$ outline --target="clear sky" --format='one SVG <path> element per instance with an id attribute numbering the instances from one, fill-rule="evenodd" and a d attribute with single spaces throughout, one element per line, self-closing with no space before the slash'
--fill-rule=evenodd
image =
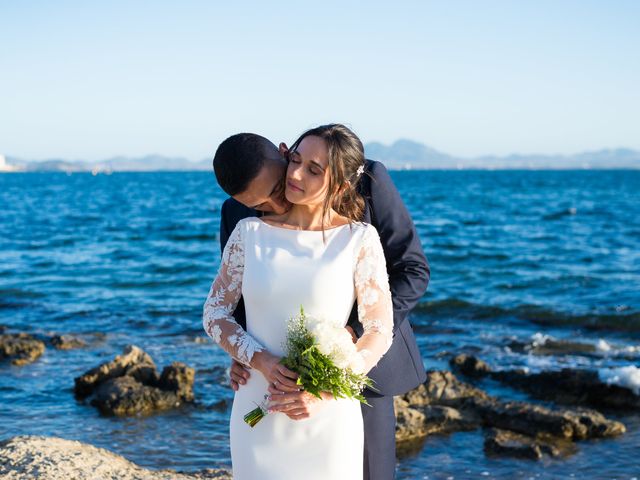
<path id="1" fill-rule="evenodd" d="M 260 133 L 275 141 L 291 141 L 306 128 L 330 121 L 349 124 L 363 140 L 389 143 L 405 137 L 457 156 L 520 153 L 568 153 L 621 146 L 640 150 L 640 2 L 634 0 L 372 1 L 273 2 L 161 1 L 0 1 L 0 153 L 30 159 L 59 158 L 97 160 L 116 155 L 134 156 L 155 153 L 197 160 L 212 156 L 219 141 L 242 130 Z"/>

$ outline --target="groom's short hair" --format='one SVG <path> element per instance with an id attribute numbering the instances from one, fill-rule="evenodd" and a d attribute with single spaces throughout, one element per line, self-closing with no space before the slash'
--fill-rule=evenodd
<path id="1" fill-rule="evenodd" d="M 219 185 L 230 197 L 246 191 L 251 182 L 260 172 L 267 157 L 267 148 L 273 145 L 267 138 L 251 133 L 240 133 L 231 136 L 220 144 L 213 159 L 213 168 Z"/>

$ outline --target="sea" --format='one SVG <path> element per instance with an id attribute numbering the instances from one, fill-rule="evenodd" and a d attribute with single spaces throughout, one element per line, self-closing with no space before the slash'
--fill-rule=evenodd
<path id="1" fill-rule="evenodd" d="M 146 468 L 190 471 L 230 464 L 228 419 L 233 394 L 227 384 L 228 356 L 204 335 L 201 318 L 202 306 L 220 262 L 219 231 L 220 209 L 226 197 L 209 172 L 103 173 L 33 173 L 0 175 L 0 322 L 6 333 L 25 332 L 39 336 L 66 334 L 79 336 L 89 342 L 86 348 L 64 351 L 48 347 L 41 359 L 22 367 L 0 362 L 0 440 L 22 434 L 56 436 L 105 447 Z M 459 353 L 473 353 L 497 369 L 521 367 L 536 371 L 569 367 L 599 370 L 603 376 L 640 391 L 640 171 L 400 171 L 390 173 L 412 217 L 431 267 L 430 287 L 410 316 L 427 369 L 448 369 L 448 359 Z M 640 479 L 640 412 L 603 411 L 626 425 L 627 433 L 614 439 L 577 442 L 577 453 L 567 458 L 535 461 L 485 456 L 483 449 L 484 432 L 480 430 L 428 437 L 421 449 L 397 460 L 397 479 L 492 479 L 584 478 Z M 105 416 L 73 395 L 74 378 L 121 353 L 131 343 L 151 354 L 159 368 L 178 360 L 196 368 L 195 403 L 160 414 L 123 418 Z M 537 356 L 531 350 L 511 348 L 515 344 L 536 345 L 551 340 L 568 340 L 591 346 L 584 351 Z M 491 382 L 481 387 L 502 398 L 537 402 L 520 392 Z"/>

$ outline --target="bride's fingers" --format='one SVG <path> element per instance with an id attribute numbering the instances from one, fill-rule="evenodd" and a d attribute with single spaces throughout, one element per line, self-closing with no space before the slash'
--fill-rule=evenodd
<path id="1" fill-rule="evenodd" d="M 294 381 L 284 379 L 280 376 L 275 376 L 271 384 L 274 388 L 280 391 L 293 392 L 301 390 L 300 386 Z"/>
<path id="2" fill-rule="evenodd" d="M 290 419 L 295 420 L 301 420 L 307 418 L 309 418 L 310 414 L 310 413 L 307 409 L 303 409 L 297 408 L 299 409 L 294 409 L 287 412 L 286 413 L 286 414 Z"/>
<path id="3" fill-rule="evenodd" d="M 296 381 L 298 377 L 298 374 L 290 370 L 284 366 L 282 365 L 278 365 L 278 369 L 277 367 L 278 372 L 282 378 L 281 380 L 286 383 L 289 382 L 295 384 Z"/>
<path id="4" fill-rule="evenodd" d="M 269 384 L 268 392 L 273 395 L 281 395 L 284 393 L 292 393 L 301 391 L 299 387 L 287 387 L 283 385 L 278 382 L 276 382 Z"/>
<path id="5" fill-rule="evenodd" d="M 294 408 L 300 408 L 301 404 L 300 393 L 285 393 L 283 394 L 276 394 L 270 397 L 270 401 L 268 407 L 270 412 L 285 412 L 290 410 Z"/>

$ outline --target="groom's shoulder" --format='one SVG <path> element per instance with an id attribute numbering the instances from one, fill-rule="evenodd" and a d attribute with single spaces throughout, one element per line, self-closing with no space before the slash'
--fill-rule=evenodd
<path id="1" fill-rule="evenodd" d="M 361 193 L 368 197 L 373 193 L 381 189 L 385 191 L 388 185 L 393 185 L 393 182 L 385 165 L 381 162 L 369 159 L 365 159 L 365 171 L 366 173 L 363 177 L 361 184 Z"/>
<path id="2" fill-rule="evenodd" d="M 255 216 L 256 214 L 254 210 L 247 207 L 233 198 L 230 197 L 224 201 L 221 210 L 221 215 L 225 220 L 230 222 L 235 223 L 244 218 Z"/>

